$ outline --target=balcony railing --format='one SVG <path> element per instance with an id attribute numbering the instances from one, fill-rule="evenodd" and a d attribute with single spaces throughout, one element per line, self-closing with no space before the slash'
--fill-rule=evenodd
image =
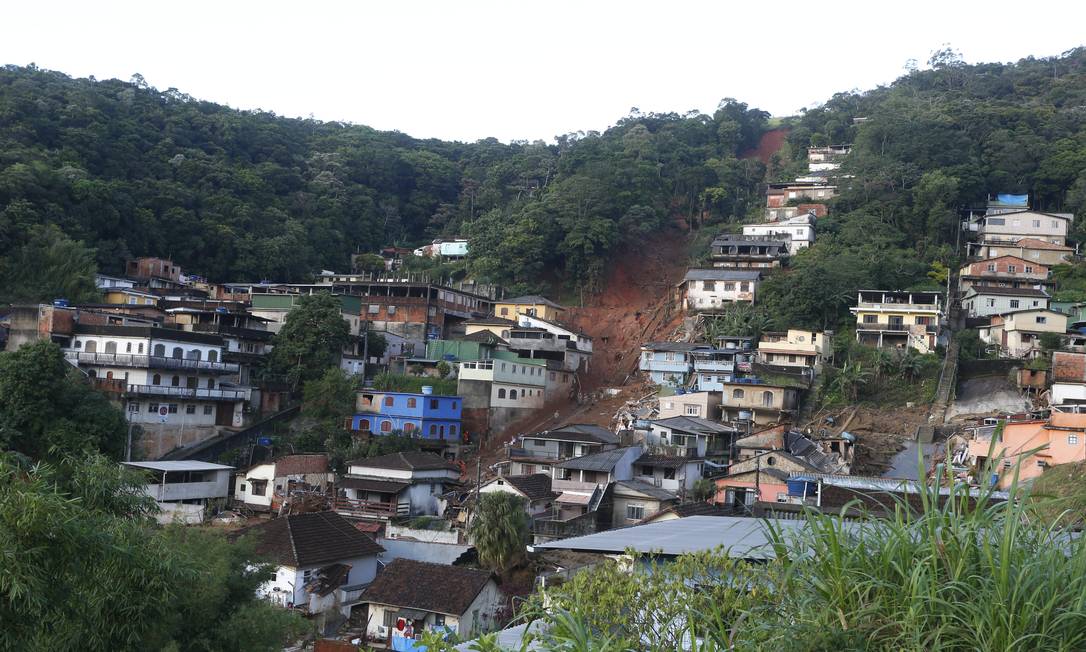
<path id="1" fill-rule="evenodd" d="M 921 325 L 903 324 L 873 323 L 860 323 L 855 327 L 859 331 L 878 331 L 899 332 L 903 333 L 910 332 L 914 326 L 919 326 Z M 926 333 L 936 333 L 938 329 L 936 325 L 923 325 Z"/>
<path id="2" fill-rule="evenodd" d="M 129 394 L 199 400 L 213 400 L 234 401 L 249 400 L 250 394 L 250 388 L 236 389 L 194 388 L 156 385 L 139 385 L 131 384 L 126 387 Z"/>
<path id="3" fill-rule="evenodd" d="M 79 364 L 126 367 L 174 369 L 223 373 L 238 373 L 239 365 L 235 363 L 132 354 L 127 354 L 92 352 L 67 351 L 64 356 L 69 360 Z"/>
<path id="4" fill-rule="evenodd" d="M 510 447 L 508 450 L 510 458 L 529 458 L 543 460 L 554 460 L 565 459 L 572 456 L 563 457 L 554 451 L 547 449 L 538 449 L 518 448 Z"/>
<path id="5" fill-rule="evenodd" d="M 410 516 L 410 503 L 404 503 L 400 504 L 376 501 L 359 500 L 341 497 L 335 500 L 335 511 L 341 515 L 359 518 L 389 518 L 397 516 Z"/>

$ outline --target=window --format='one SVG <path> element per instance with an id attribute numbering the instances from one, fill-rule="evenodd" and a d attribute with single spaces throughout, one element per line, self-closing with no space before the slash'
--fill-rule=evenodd
<path id="1" fill-rule="evenodd" d="M 413 397 L 409 397 L 407 400 L 407 407 L 410 408 L 415 408 L 417 404 L 417 400 Z"/>
<path id="2" fill-rule="evenodd" d="M 1051 220 L 1051 227 L 1055 229 L 1059 229 L 1059 222 L 1056 220 Z"/>
<path id="3" fill-rule="evenodd" d="M 1029 265 L 1026 265 L 1024 268 L 1025 273 L 1032 273 L 1033 271 L 1033 267 Z"/>
<path id="4" fill-rule="evenodd" d="M 531 464 L 521 464 L 521 470 L 523 475 L 530 475 L 535 473 L 536 469 L 535 465 Z"/>
<path id="5" fill-rule="evenodd" d="M 266 495 L 266 491 L 268 480 L 250 480 L 251 486 L 251 494 L 257 496 L 262 496 Z M 305 571 L 305 573 L 310 573 L 310 571 Z"/>
<path id="6" fill-rule="evenodd" d="M 173 347 L 171 357 L 175 359 L 183 359 L 183 349 L 180 347 Z"/>
<path id="7" fill-rule="evenodd" d="M 529 440 L 531 441 L 533 446 L 538 447 L 543 447 L 547 444 L 546 440 L 538 439 L 532 439 L 534 440 Z"/>
<path id="8" fill-rule="evenodd" d="M 403 433 L 409 433 L 415 431 L 416 427 L 414 423 L 409 422 L 404 424 L 403 429 Z"/>
<path id="9" fill-rule="evenodd" d="M 439 403 L 440 403 L 438 399 L 431 399 L 430 402 L 430 408 L 431 410 L 435 410 L 439 409 Z"/>
<path id="10" fill-rule="evenodd" d="M 642 465 L 641 468 L 640 475 L 648 477 L 652 477 L 654 474 L 654 467 L 650 465 Z"/>
<path id="11" fill-rule="evenodd" d="M 391 432 L 393 429 L 393 425 L 391 421 L 385 420 L 381 422 L 380 427 L 381 432 Z"/>
<path id="12" fill-rule="evenodd" d="M 863 323 L 868 324 L 872 324 L 877 323 L 877 315 L 869 314 L 863 316 Z"/>
<path id="13" fill-rule="evenodd" d="M 159 404 L 155 403 L 149 403 L 148 406 L 148 412 L 151 413 L 157 413 L 159 410 Z"/>
<path id="14" fill-rule="evenodd" d="M 383 400 L 383 404 L 384 406 L 388 406 L 390 407 L 394 405 L 394 397 L 390 396 L 386 396 Z"/>
<path id="15" fill-rule="evenodd" d="M 500 315 L 504 317 L 508 315 L 508 308 L 504 307 L 503 306 L 500 310 Z"/>
<path id="16" fill-rule="evenodd" d="M 380 306 L 375 304 L 369 304 L 367 308 L 368 314 L 378 314 L 380 310 Z"/>
<path id="17" fill-rule="evenodd" d="M 391 316 L 396 314 L 396 306 L 394 305 L 389 305 L 387 308 L 387 314 Z"/>
<path id="18" fill-rule="evenodd" d="M 247 489 L 247 485 L 243 483 L 239 484 L 238 491 L 239 489 L 239 493 L 245 493 Z"/>
<path id="19" fill-rule="evenodd" d="M 748 292 L 749 290 L 749 282 L 744 281 L 740 283 L 740 291 L 743 292 Z"/>
<path id="20" fill-rule="evenodd" d="M 448 430 L 450 437 L 454 437 L 456 436 L 458 431 L 458 427 L 454 424 L 450 424 L 448 428 Z"/>
<path id="21" fill-rule="evenodd" d="M 676 470 L 673 468 L 664 468 L 663 475 L 664 479 L 674 480 L 676 476 Z"/>
<path id="22" fill-rule="evenodd" d="M 1019 300 L 1013 299 L 1009 301 L 1009 305 L 1011 309 L 1015 309 L 1019 308 L 1019 304 L 1020 304 Z"/>
<path id="23" fill-rule="evenodd" d="M 725 292 L 733 292 L 735 289 L 735 283 L 733 282 L 726 282 L 724 288 Z"/>
<path id="24" fill-rule="evenodd" d="M 506 397 L 506 390 L 503 388 L 499 388 L 498 393 L 498 398 L 501 399 L 505 399 Z"/>
<path id="25" fill-rule="evenodd" d="M 987 218 L 986 221 L 987 225 L 991 225 L 1002 226 L 1006 224 L 1005 218 Z"/>
<path id="26" fill-rule="evenodd" d="M 171 414 L 177 414 L 178 412 L 178 404 L 169 404 L 168 407 L 168 413 Z"/>
<path id="27" fill-rule="evenodd" d="M 434 617 L 434 623 L 433 623 L 435 627 L 445 627 L 445 614 L 435 614 Z"/>
<path id="28" fill-rule="evenodd" d="M 685 414 L 688 416 L 692 416 L 696 417 L 700 415 L 700 406 L 696 405 L 685 405 Z"/>
<path id="29" fill-rule="evenodd" d="M 796 355 L 788 355 L 788 362 L 791 363 L 795 363 L 796 361 Z"/>
<path id="30" fill-rule="evenodd" d="M 138 412 L 141 404 L 134 402 L 130 403 L 129 402 L 128 408 L 129 412 Z"/>
<path id="31" fill-rule="evenodd" d="M 132 343 L 127 341 L 126 346 L 126 353 L 131 353 L 132 351 Z"/>
<path id="32" fill-rule="evenodd" d="M 432 437 L 437 435 L 437 428 L 436 424 L 431 424 L 429 429 L 429 433 Z"/>
<path id="33" fill-rule="evenodd" d="M 179 387 L 180 385 L 180 377 L 176 375 L 174 375 L 171 379 L 171 386 L 175 387 Z"/>
<path id="34" fill-rule="evenodd" d="M 187 404 L 185 407 L 185 411 L 187 415 L 195 415 L 196 413 L 196 406 L 192 404 Z"/>
<path id="35" fill-rule="evenodd" d="M 703 281 L 703 290 L 711 292 L 711 291 L 715 291 L 715 281 Z"/>
<path id="36" fill-rule="evenodd" d="M 161 383 L 161 378 L 160 374 L 155 373 L 152 377 L 152 384 L 155 385 L 160 385 Z"/>
<path id="37" fill-rule="evenodd" d="M 108 355 L 110 353 L 115 354 L 117 351 L 117 343 L 113 341 L 108 341 L 105 345 L 105 351 Z"/>
<path id="38" fill-rule="evenodd" d="M 1076 445 L 1080 442 L 1079 441 L 1078 435 L 1068 435 L 1068 444 L 1071 445 Z"/>
<path id="39" fill-rule="evenodd" d="M 626 520 L 639 521 L 644 518 L 644 505 L 628 504 L 626 507 Z"/>
<path id="40" fill-rule="evenodd" d="M 514 389 L 509 391 L 509 397 L 512 401 L 517 399 L 517 390 Z"/>
<path id="41" fill-rule="evenodd" d="M 1033 220 L 1033 227 L 1036 228 L 1040 228 L 1041 222 L 1040 220 Z"/>
<path id="42" fill-rule="evenodd" d="M 776 462 L 776 458 L 773 456 L 769 456 L 766 458 L 766 462 L 768 466 L 775 466 Z"/>
<path id="43" fill-rule="evenodd" d="M 165 346 L 162 344 L 155 344 L 153 355 L 159 357 L 165 357 Z"/>
<path id="44" fill-rule="evenodd" d="M 203 414 L 206 416 L 212 415 L 214 410 L 212 405 L 204 405 L 203 408 Z"/>
<path id="45" fill-rule="evenodd" d="M 744 398 L 744 390 L 737 388 L 732 391 L 732 399 L 740 399 Z"/>
<path id="46" fill-rule="evenodd" d="M 552 371 L 553 372 L 549 372 L 549 380 L 553 382 L 554 381 L 556 380 L 556 373 Z M 646 357 L 650 356 L 648 355 L 650 354 L 646 353 Z"/>
<path id="47" fill-rule="evenodd" d="M 986 306 L 989 307 L 994 307 L 995 305 L 995 299 L 989 297 L 986 301 Z"/>
<path id="48" fill-rule="evenodd" d="M 1017 270 L 1017 266 L 1012 264 L 1011 264 L 1009 265 L 1008 266 L 1008 273 L 1014 274 Z"/>
<path id="49" fill-rule="evenodd" d="M 995 272 L 996 270 L 996 264 L 990 262 L 987 266 L 987 271 L 990 272 Z"/>
<path id="50" fill-rule="evenodd" d="M 1003 467 L 1006 468 L 1011 468 L 1012 464 L 1012 460 L 1008 459 L 1007 459 L 1003 461 Z"/>
<path id="51" fill-rule="evenodd" d="M 440 425 L 439 428 L 439 436 L 444 439 L 445 433 L 445 425 Z"/>
<path id="52" fill-rule="evenodd" d="M 1036 316 L 1035 318 L 1035 322 L 1039 324 L 1045 324 L 1047 321 L 1047 317 L 1041 316 Z"/>

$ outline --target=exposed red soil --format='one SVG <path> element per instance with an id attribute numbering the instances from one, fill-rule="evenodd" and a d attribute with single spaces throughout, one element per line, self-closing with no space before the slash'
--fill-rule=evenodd
<path id="1" fill-rule="evenodd" d="M 758 158 L 763 164 L 768 164 L 773 154 L 780 150 L 788 135 L 790 130 L 786 127 L 782 127 L 766 131 L 762 136 L 757 147 L 757 148 L 743 152 L 739 158 Z"/>

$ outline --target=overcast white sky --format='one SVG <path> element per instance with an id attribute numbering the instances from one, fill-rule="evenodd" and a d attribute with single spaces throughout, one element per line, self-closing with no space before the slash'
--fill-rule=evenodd
<path id="1" fill-rule="evenodd" d="M 665 2 L 564 0 L 323 2 L 309 1 L 62 2 L 35 0 L 6 3 L 0 23 L 0 63 L 35 64 L 75 76 L 128 79 L 137 71 L 159 90 L 174 87 L 198 98 L 246 109 L 262 108 L 283 115 L 347 121 L 424 137 L 473 141 L 480 138 L 547 140 L 567 132 L 606 128 L 635 106 L 644 111 L 712 111 L 722 97 L 733 97 L 781 116 L 820 103 L 837 91 L 870 88 L 897 78 L 909 58 L 926 61 L 931 51 L 949 42 L 969 61 L 1013 61 L 1028 55 L 1051 56 L 1085 43 L 1086 4 L 1076 0 L 1017 2 L 912 1 L 908 2 Z"/>

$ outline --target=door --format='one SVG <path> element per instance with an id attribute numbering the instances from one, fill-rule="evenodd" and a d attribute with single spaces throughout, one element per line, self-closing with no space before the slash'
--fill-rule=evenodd
<path id="1" fill-rule="evenodd" d="M 233 426 L 233 404 L 229 403 L 218 403 L 216 406 L 216 420 L 215 422 L 217 426 Z"/>

